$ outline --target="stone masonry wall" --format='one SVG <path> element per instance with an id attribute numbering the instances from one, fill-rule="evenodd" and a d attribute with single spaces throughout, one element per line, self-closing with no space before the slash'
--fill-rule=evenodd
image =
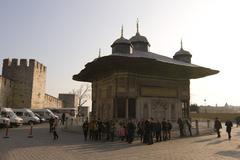
<path id="1" fill-rule="evenodd" d="M 33 72 L 33 81 L 32 92 L 31 107 L 34 108 L 42 108 L 45 106 L 43 106 L 45 99 L 45 93 L 46 75 L 46 67 L 40 63 L 36 61 L 35 62 L 35 66 Z"/>
<path id="2" fill-rule="evenodd" d="M 29 62 L 25 59 L 20 59 L 20 63 L 18 59 L 4 59 L 3 63 L 2 76 L 15 82 L 13 87 L 12 98 L 13 96 L 12 103 L 12 108 L 31 108 L 32 86 L 33 84 L 33 75 L 35 64 L 35 60 L 30 60 Z"/>
<path id="3" fill-rule="evenodd" d="M 13 82 L 8 79 L 5 78 L 0 75 L 0 107 L 7 107 L 11 106 L 12 100 L 12 92 Z"/>
<path id="4" fill-rule="evenodd" d="M 65 94 L 61 93 L 63 94 L 59 94 L 59 99 L 63 101 L 64 105 L 64 108 L 74 108 L 79 106 L 79 97 L 78 99 L 77 95 L 73 94 Z"/>
<path id="5" fill-rule="evenodd" d="M 44 107 L 42 108 L 63 108 L 63 104 L 62 100 L 59 99 L 53 96 L 46 94 L 44 96 Z"/>

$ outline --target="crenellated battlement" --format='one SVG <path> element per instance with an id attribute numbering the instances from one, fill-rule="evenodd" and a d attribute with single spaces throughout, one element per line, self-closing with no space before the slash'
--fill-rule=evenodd
<path id="1" fill-rule="evenodd" d="M 12 81 L 13 87 L 12 86 L 11 104 L 12 106 L 22 108 L 20 107 L 31 108 L 40 108 L 44 106 L 45 82 L 46 84 L 46 68 L 43 64 L 39 62 L 34 59 L 19 59 L 15 58 L 11 59 L 9 58 L 3 60 L 2 77 L 6 78 Z M 2 81 L 7 84 L 8 81 L 0 77 L 0 80 L 4 80 Z M 11 85 L 11 83 L 8 84 Z"/>
<path id="2" fill-rule="evenodd" d="M 25 59 L 20 59 L 12 58 L 14 59 L 7 58 L 9 59 L 4 59 L 3 62 L 3 68 L 16 68 L 14 67 L 19 68 L 19 67 L 22 68 L 26 68 L 35 69 L 45 72 L 46 70 L 46 66 L 45 66 L 41 63 L 37 61 L 34 59 L 29 59 L 31 60 Z"/>

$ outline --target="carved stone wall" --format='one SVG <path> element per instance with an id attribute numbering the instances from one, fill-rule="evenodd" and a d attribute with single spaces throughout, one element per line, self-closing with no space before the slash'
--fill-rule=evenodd
<path id="1" fill-rule="evenodd" d="M 126 106 L 121 102 L 122 109 L 125 113 L 125 119 L 127 119 L 129 115 L 129 104 L 128 99 L 136 99 L 136 119 L 147 119 L 151 117 L 161 120 L 164 118 L 175 121 L 180 117 L 182 117 L 182 102 L 189 102 L 190 96 L 189 84 L 190 84 L 189 80 L 184 80 L 164 79 L 163 77 L 149 76 L 142 75 L 126 72 L 119 72 L 117 73 L 113 73 L 112 75 L 100 80 L 95 81 L 92 85 L 93 110 L 96 110 L 96 117 L 102 119 L 119 119 L 117 111 L 120 108 L 117 108 L 116 99 L 123 98 L 126 102 Z"/>

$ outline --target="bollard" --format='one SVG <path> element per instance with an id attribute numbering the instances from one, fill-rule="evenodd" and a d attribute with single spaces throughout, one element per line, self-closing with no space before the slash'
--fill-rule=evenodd
<path id="1" fill-rule="evenodd" d="M 28 138 L 33 138 L 32 132 L 33 126 L 32 122 L 30 125 L 30 129 L 29 133 Z"/>
<path id="2" fill-rule="evenodd" d="M 195 120 L 196 126 L 196 135 L 199 135 L 199 131 L 198 120 Z"/>
<path id="3" fill-rule="evenodd" d="M 5 132 L 5 136 L 2 138 L 10 138 L 8 135 L 9 125 L 7 125 L 6 128 Z"/>
<path id="4" fill-rule="evenodd" d="M 207 120 L 207 128 L 210 128 L 210 120 Z"/>

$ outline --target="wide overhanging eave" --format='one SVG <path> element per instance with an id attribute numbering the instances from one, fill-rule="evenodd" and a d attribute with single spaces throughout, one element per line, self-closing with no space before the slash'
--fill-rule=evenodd
<path id="1" fill-rule="evenodd" d="M 109 73 L 115 71 L 124 70 L 130 72 L 149 75 L 164 76 L 169 78 L 182 79 L 195 79 L 200 78 L 219 73 L 219 71 L 199 66 L 194 65 L 190 66 L 186 64 L 187 65 L 181 65 L 168 63 L 154 60 L 155 59 L 139 58 L 133 58 L 118 56 L 107 56 L 105 57 L 99 58 L 85 65 L 85 67 L 80 73 L 73 76 L 73 80 L 80 81 L 91 82 L 95 79 L 107 73 Z"/>

